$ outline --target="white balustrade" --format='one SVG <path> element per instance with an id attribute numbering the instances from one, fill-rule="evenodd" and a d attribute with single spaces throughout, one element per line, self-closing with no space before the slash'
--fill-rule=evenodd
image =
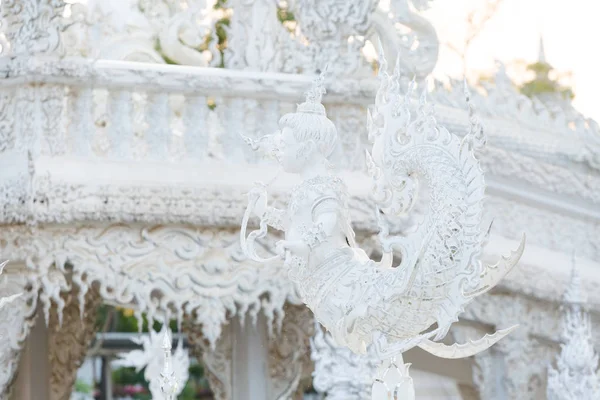
<path id="1" fill-rule="evenodd" d="M 9 115 L 12 109 L 16 118 L 3 118 L 0 127 L 1 151 L 15 147 L 32 150 L 41 143 L 43 152 L 52 156 L 69 155 L 84 158 L 93 156 L 100 159 L 163 162 L 199 162 L 209 157 L 250 162 L 258 161 L 239 140 L 239 133 L 253 138 L 277 130 L 279 116 L 293 109 L 299 95 L 309 84 L 311 77 L 299 75 L 102 60 L 93 63 L 83 59 L 71 59 L 67 64 L 78 73 L 65 74 L 59 60 L 49 61 L 31 73 L 35 85 L 31 86 L 18 77 L 7 77 L 0 86 L 0 115 Z M 490 142 L 496 146 L 511 149 L 516 148 L 537 158 L 555 157 L 560 153 L 577 161 L 593 160 L 594 138 L 599 134 L 597 125 L 581 116 L 556 109 L 550 110 L 539 101 L 531 101 L 498 85 L 474 96 L 474 102 L 480 105 L 488 120 Z M 362 154 L 360 137 L 366 133 L 366 117 L 356 117 L 340 110 L 361 109 L 370 102 L 377 85 L 375 79 L 337 79 L 330 82 L 326 99 L 337 124 L 347 154 L 339 160 L 354 159 Z M 464 130 L 465 112 L 457 82 L 450 82 L 449 91 L 439 90 L 434 94 L 438 109 L 437 118 L 456 132 Z M 530 126 L 536 126 L 535 134 L 523 134 Z M 563 140 L 565 133 L 571 135 L 568 144 Z M 38 141 L 35 131 L 46 137 Z"/>

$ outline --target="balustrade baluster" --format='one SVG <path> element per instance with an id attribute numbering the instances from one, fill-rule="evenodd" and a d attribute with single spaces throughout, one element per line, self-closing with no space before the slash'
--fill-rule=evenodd
<path id="1" fill-rule="evenodd" d="M 183 117 L 184 121 L 185 131 L 184 139 L 188 158 L 194 160 L 201 160 L 208 154 L 209 134 L 207 119 L 207 115 L 209 111 L 206 97 L 202 96 L 190 96 L 186 98 L 184 113 Z"/>
<path id="2" fill-rule="evenodd" d="M 225 100 L 226 108 L 221 115 L 225 122 L 225 131 L 221 141 L 222 143 L 224 152 L 230 160 L 241 160 L 245 159 L 244 151 L 241 145 L 240 134 L 244 132 L 245 100 L 240 98 L 230 98 Z"/>
<path id="3" fill-rule="evenodd" d="M 145 135 L 146 142 L 148 146 L 148 158 L 154 160 L 159 160 L 163 161 L 168 159 L 170 140 L 172 133 L 170 127 L 170 118 L 169 95 L 164 93 L 149 94 L 148 99 L 146 115 L 146 119 L 148 126 Z"/>
<path id="4" fill-rule="evenodd" d="M 276 132 L 279 128 L 278 122 L 282 114 L 280 107 L 280 102 L 277 100 L 266 100 L 263 105 L 264 111 L 264 129 L 268 130 L 264 134 L 270 134 Z M 296 111 L 292 109 L 291 112 Z"/>
<path id="5" fill-rule="evenodd" d="M 244 102 L 244 118 L 242 126 L 243 134 L 248 137 L 257 138 L 267 133 L 268 132 L 263 132 L 264 116 L 263 110 L 259 101 L 255 99 L 246 99 Z M 256 163 L 259 158 L 258 154 L 248 146 L 242 146 L 246 161 L 252 163 Z"/>
<path id="6" fill-rule="evenodd" d="M 93 94 L 91 88 L 84 88 L 76 87 L 71 89 L 70 103 L 71 101 L 70 112 L 69 134 L 72 139 L 74 155 L 83 157 L 87 157 L 93 155 L 92 146 L 94 137 L 96 130 L 93 119 Z"/>
<path id="7" fill-rule="evenodd" d="M 225 115 L 224 110 L 226 106 L 222 98 L 215 98 L 213 103 L 215 106 L 211 111 L 210 108 L 207 115 L 208 137 L 208 147 L 209 145 L 208 153 L 218 159 L 222 159 L 226 157 L 226 152 L 224 144 L 222 140 L 226 133 L 226 130 L 224 126 L 224 117 Z"/>
<path id="8" fill-rule="evenodd" d="M 123 90 L 110 93 L 109 101 L 108 120 L 108 134 L 110 145 L 109 156 L 118 159 L 126 159 L 131 158 L 131 142 L 133 138 L 132 104 L 131 97 L 131 93 Z"/>

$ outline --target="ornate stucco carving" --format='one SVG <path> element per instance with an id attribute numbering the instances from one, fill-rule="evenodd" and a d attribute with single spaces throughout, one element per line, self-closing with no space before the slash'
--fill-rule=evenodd
<path id="1" fill-rule="evenodd" d="M 40 293 L 44 307 L 49 311 L 51 298 L 58 306 L 59 313 L 65 307 L 59 292 L 69 289 L 64 283 L 67 266 L 77 288 L 80 304 L 84 304 L 84 296 L 93 284 L 98 284 L 101 296 L 106 300 L 124 304 L 137 304 L 139 318 L 144 311 L 151 318 L 161 310 L 182 319 L 184 311 L 203 327 L 203 332 L 213 345 L 221 332 L 221 326 L 228 316 L 248 312 L 254 317 L 261 309 L 276 322 L 283 317 L 282 308 L 287 298 L 294 298 L 292 287 L 279 267 L 258 267 L 244 258 L 239 249 L 237 232 L 233 230 L 218 230 L 181 225 L 153 226 L 115 224 L 107 226 L 59 227 L 44 229 L 5 229 L 1 234 L 4 241 L 3 254 L 15 260 L 25 260 L 38 276 L 39 285 L 46 289 Z M 262 299 L 268 295 L 268 303 Z"/>
<path id="2" fill-rule="evenodd" d="M 24 293 L 11 301 L 10 305 L 0 308 L 0 352 L 0 363 L 3 367 L 0 371 L 0 399 L 4 400 L 8 399 L 15 379 L 19 363 L 20 353 L 28 334 L 35 323 L 35 318 L 38 294 L 36 288 L 29 283 L 27 277 L 22 270 L 14 269 L 9 266 L 0 277 L 0 298 L 11 296 L 20 293 Z"/>

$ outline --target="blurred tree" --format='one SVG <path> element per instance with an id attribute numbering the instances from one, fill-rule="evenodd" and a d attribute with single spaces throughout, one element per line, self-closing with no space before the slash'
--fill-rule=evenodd
<path id="1" fill-rule="evenodd" d="M 532 72 L 534 77 L 520 85 L 519 89 L 521 93 L 529 97 L 538 97 L 542 99 L 550 97 L 565 100 L 572 100 L 574 97 L 574 93 L 571 87 L 562 84 L 558 81 L 568 76 L 568 74 L 558 72 L 547 62 L 544 48 L 543 39 L 540 38 L 540 43 L 538 59 L 537 61 L 526 66 L 527 71 Z"/>
<path id="2" fill-rule="evenodd" d="M 503 1 L 504 0 L 485 0 L 483 7 L 477 7 L 468 13 L 466 19 L 466 33 L 461 43 L 457 43 L 445 42 L 444 45 L 458 56 L 462 64 L 463 72 L 463 76 L 466 76 L 468 61 L 468 53 L 472 44 L 479 36 L 485 28 L 487 24 L 496 14 Z"/>

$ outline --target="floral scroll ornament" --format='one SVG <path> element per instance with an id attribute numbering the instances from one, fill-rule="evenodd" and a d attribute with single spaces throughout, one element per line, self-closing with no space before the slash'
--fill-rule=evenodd
<path id="1" fill-rule="evenodd" d="M 303 182 L 293 189 L 286 210 L 268 206 L 266 185 L 259 185 L 251 191 L 242 229 L 242 247 L 250 259 L 262 262 L 275 262 L 275 256 L 265 259 L 258 257 L 252 244 L 256 237 L 266 237 L 268 226 L 285 232 L 285 239 L 277 243 L 276 250 L 304 302 L 313 312 L 317 321 L 329 331 L 336 343 L 362 355 L 372 351 L 385 363 L 417 346 L 439 357 L 452 358 L 468 357 L 486 349 L 510 333 L 513 327 L 465 344 L 446 345 L 440 342 L 471 300 L 495 286 L 517 263 L 524 250 L 525 237 L 517 249 L 494 265 L 483 265 L 479 259 L 489 230 L 481 230 L 485 182 L 475 151 L 485 146 L 485 135 L 469 100 L 471 129 L 462 138 L 437 123 L 432 105 L 428 103 L 424 89 L 417 104 L 413 104 L 414 81 L 403 94 L 398 61 L 392 75 L 387 74 L 387 63 L 381 51 L 379 74 L 380 86 L 368 115 L 369 137 L 374 145 L 367 155 L 367 167 L 373 183 L 380 231 L 378 239 L 383 255 L 380 261 L 371 260 L 365 251 L 356 245 L 348 208 L 349 193 L 343 181 L 331 173 L 329 159 L 337 143 L 337 132 L 320 101 L 324 93 L 324 74 L 319 77 L 296 112 L 284 115 L 280 120 L 277 157 L 284 172 L 301 175 Z M 423 221 L 414 232 L 404 236 L 391 235 L 382 214 L 393 217 L 410 212 L 419 197 L 421 184 L 427 184 L 429 196 L 428 209 Z M 260 218 L 260 229 L 246 236 L 246 227 L 251 213 Z M 402 256 L 399 265 L 392 265 L 395 254 Z"/>

